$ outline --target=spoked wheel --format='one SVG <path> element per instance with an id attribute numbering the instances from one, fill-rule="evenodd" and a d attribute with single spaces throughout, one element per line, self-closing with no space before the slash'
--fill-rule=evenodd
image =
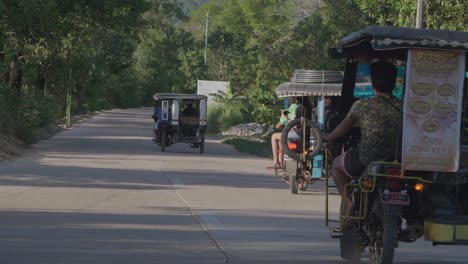
<path id="1" fill-rule="evenodd" d="M 287 124 L 284 128 L 281 135 L 281 147 L 286 155 L 293 159 L 297 161 L 300 160 L 300 154 L 304 152 L 303 146 L 306 146 L 307 155 L 307 159 L 310 159 L 317 155 L 321 151 L 322 139 L 322 134 L 320 130 L 317 125 L 310 120 L 305 120 L 305 129 L 301 124 L 301 119 L 296 119 Z"/>
<path id="2" fill-rule="evenodd" d="M 380 232 L 376 233 L 376 237 L 377 236 L 371 243 L 371 245 L 369 245 L 369 249 L 370 261 L 372 263 L 381 263 L 382 257 L 382 242 L 383 244 L 382 234 L 383 233 Z"/>
<path id="3" fill-rule="evenodd" d="M 394 254 L 397 243 L 399 226 L 398 225 L 400 216 L 390 213 L 390 209 L 393 205 L 383 205 L 380 200 L 374 203 L 373 209 L 378 209 L 381 214 L 381 221 L 375 224 L 374 228 L 373 237 L 369 246 L 370 264 L 389 264 L 393 263 Z M 380 208 L 376 208 L 376 206 L 380 206 Z"/>
<path id="4" fill-rule="evenodd" d="M 340 248 L 340 252 L 341 258 L 349 261 L 354 264 L 361 263 L 362 239 L 361 233 L 356 221 L 349 218 L 345 218 L 343 222 L 341 222 L 340 229 L 341 227 Z M 353 205 L 359 204 L 359 195 L 357 195 L 353 192 L 351 196 L 353 199 Z M 343 213 L 344 205 L 342 199 L 340 207 L 340 217 L 343 217 Z M 355 208 L 351 215 L 354 216 L 358 215 L 357 209 L 356 205 Z M 348 222 L 346 225 L 347 220 L 352 222 Z"/>

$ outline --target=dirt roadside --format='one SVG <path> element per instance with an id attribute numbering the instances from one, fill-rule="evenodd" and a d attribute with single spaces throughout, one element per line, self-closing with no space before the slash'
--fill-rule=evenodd
<path id="1" fill-rule="evenodd" d="M 100 112 L 93 112 L 88 114 L 73 116 L 71 119 L 71 127 L 67 128 L 65 119 L 60 120 L 58 124 L 53 124 L 43 128 L 38 129 L 33 132 L 33 142 L 36 143 L 49 138 L 64 130 L 70 129 L 79 125 L 98 114 Z M 29 147 L 31 146 L 10 135 L 0 134 L 0 163 L 9 160 L 14 159 L 22 155 Z"/>

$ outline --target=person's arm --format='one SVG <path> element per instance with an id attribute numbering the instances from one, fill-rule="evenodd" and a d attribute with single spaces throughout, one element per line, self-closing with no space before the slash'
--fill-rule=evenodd
<path id="1" fill-rule="evenodd" d="M 333 142 L 347 135 L 351 130 L 354 124 L 354 122 L 349 116 L 345 116 L 347 117 L 332 131 L 329 135 L 325 137 L 325 141 Z"/>
<path id="2" fill-rule="evenodd" d="M 286 115 L 286 112 L 283 112 L 281 117 L 280 118 L 279 122 L 274 126 L 278 129 L 281 129 L 281 131 L 288 122 L 289 120 L 287 113 Z"/>
<path id="3" fill-rule="evenodd" d="M 358 101 L 353 104 L 348 114 L 345 118 L 329 135 L 324 138 L 325 141 L 329 141 L 332 142 L 337 140 L 347 135 L 351 130 L 356 122 L 358 121 L 361 105 L 360 101 Z"/>

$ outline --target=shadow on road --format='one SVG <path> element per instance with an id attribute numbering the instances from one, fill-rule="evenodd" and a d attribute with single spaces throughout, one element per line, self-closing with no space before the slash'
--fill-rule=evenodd
<path id="1" fill-rule="evenodd" d="M 2 263 L 14 264 L 19 263 L 96 263 L 190 263 L 224 263 L 224 257 L 211 242 L 207 235 L 199 226 L 185 211 L 178 208 L 174 208 L 164 214 L 119 214 L 43 211 L 0 211 L 0 254 L 2 258 Z"/>
<path id="2" fill-rule="evenodd" d="M 217 186 L 233 188 L 255 188 L 278 189 L 286 189 L 284 182 L 276 178 L 266 175 L 245 172 L 219 171 L 195 171 L 191 170 L 183 171 L 162 171 L 138 169 L 108 168 L 68 166 L 52 166 L 44 164 L 35 164 L 34 168 L 28 167 L 23 169 L 15 167 L 13 168 L 5 167 L 0 173 L 0 185 L 7 186 L 61 187 L 84 188 L 122 189 L 131 190 L 155 190 L 168 189 L 172 188 L 167 176 L 169 174 L 171 179 L 183 177 L 183 187 L 178 186 L 178 188 L 190 188 L 190 185 L 205 186 Z M 107 165 L 105 166 L 113 167 L 113 163 L 107 163 L 100 161 L 95 163 L 99 166 Z M 87 166 L 94 163 L 87 161 Z"/>

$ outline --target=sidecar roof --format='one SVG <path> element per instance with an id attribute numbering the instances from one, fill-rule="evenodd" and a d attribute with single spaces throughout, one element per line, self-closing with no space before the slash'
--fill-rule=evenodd
<path id="1" fill-rule="evenodd" d="M 337 47 L 329 50 L 330 55 L 335 58 L 356 56 L 363 55 L 371 55 L 376 51 L 385 51 L 392 52 L 394 56 L 398 52 L 404 53 L 408 49 L 413 48 L 447 50 L 455 50 L 468 51 L 468 32 L 411 28 L 384 26 L 370 26 L 362 30 L 350 34 L 345 37 L 338 43 Z"/>

